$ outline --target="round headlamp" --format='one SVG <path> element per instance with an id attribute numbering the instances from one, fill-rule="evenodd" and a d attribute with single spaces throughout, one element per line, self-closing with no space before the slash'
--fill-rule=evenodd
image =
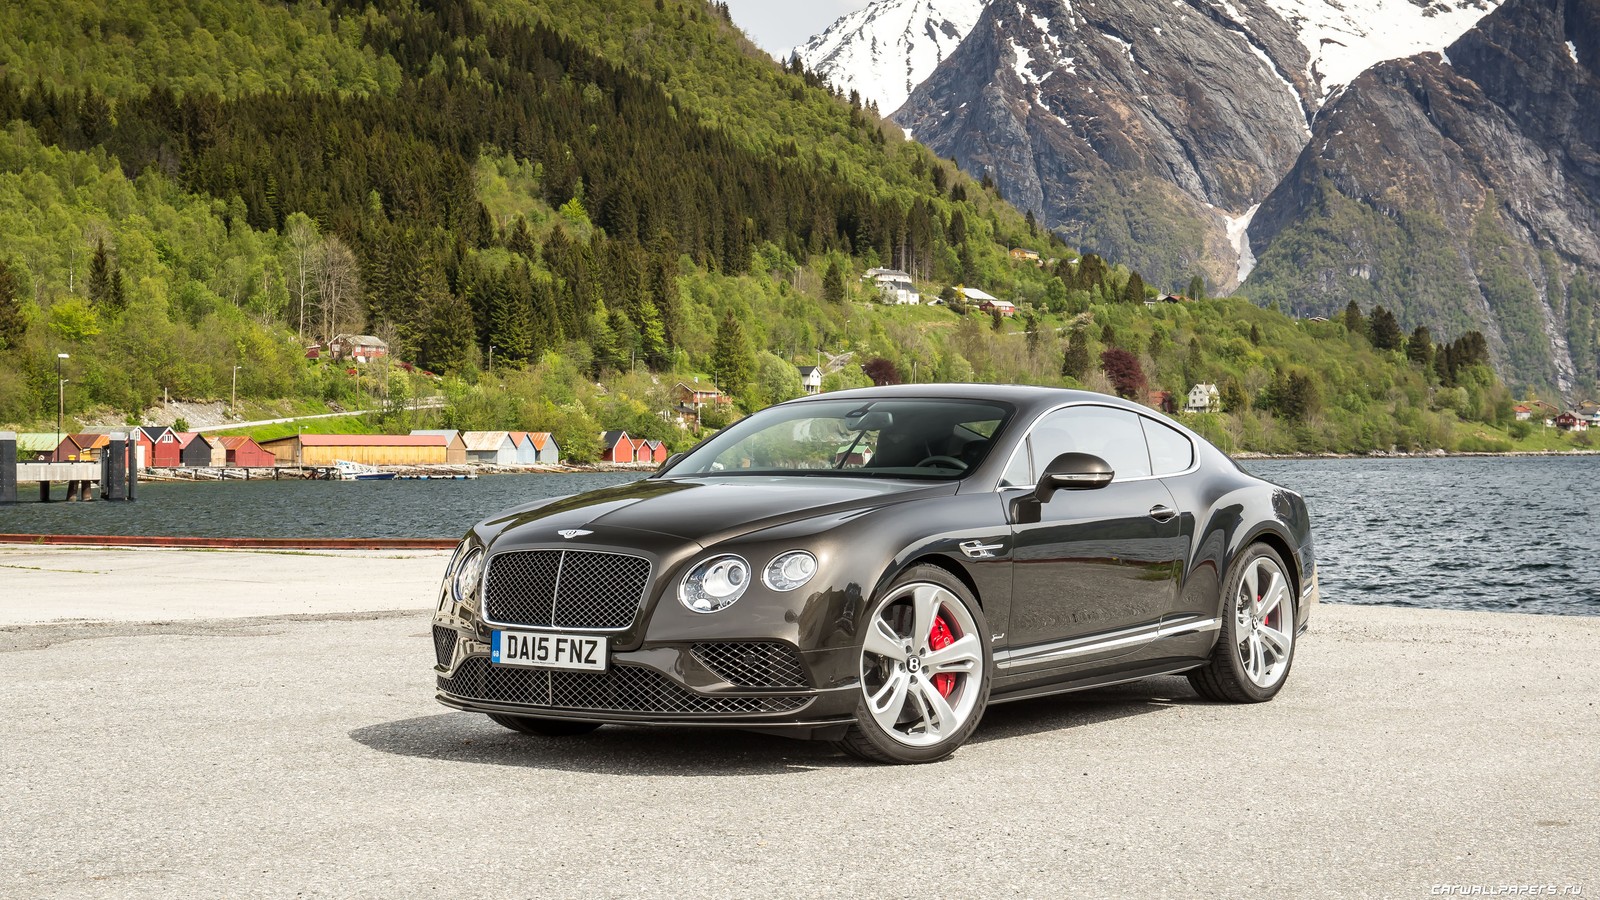
<path id="1" fill-rule="evenodd" d="M 724 555 L 703 561 L 691 569 L 679 586 L 679 600 L 686 608 L 699 613 L 712 613 L 726 608 L 738 600 L 747 589 L 751 580 L 751 571 L 747 562 L 738 556 Z"/>
<path id="2" fill-rule="evenodd" d="M 814 555 L 806 551 L 798 550 L 784 553 L 776 557 L 769 563 L 764 572 L 764 582 L 771 590 L 782 592 L 792 591 L 806 584 L 817 572 L 818 564 Z"/>
<path id="3" fill-rule="evenodd" d="M 458 602 L 464 602 L 474 596 L 481 582 L 485 558 L 484 550 L 480 547 L 472 549 L 462 559 L 456 568 L 452 581 L 452 594 Z"/>

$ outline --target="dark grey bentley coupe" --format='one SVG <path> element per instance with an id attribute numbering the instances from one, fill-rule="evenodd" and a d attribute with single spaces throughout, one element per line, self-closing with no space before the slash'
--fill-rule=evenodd
<path id="1" fill-rule="evenodd" d="M 1146 408 L 1094 393 L 1017 386 L 919 385 L 824 394 L 774 406 L 726 428 L 640 482 L 511 509 L 473 526 L 450 562 L 433 627 L 439 700 L 524 733 L 575 736 L 605 724 L 694 723 L 832 740 L 848 753 L 881 762 L 927 762 L 948 756 L 972 734 L 988 704 L 1183 672 L 1204 698 L 1235 702 L 1268 701 L 1282 686 L 1319 593 L 1307 509 L 1300 495 L 1251 476 L 1204 439 Z"/>

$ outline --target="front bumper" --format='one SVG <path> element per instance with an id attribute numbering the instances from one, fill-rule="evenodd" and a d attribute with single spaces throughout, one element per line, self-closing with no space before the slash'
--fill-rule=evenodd
<path id="1" fill-rule="evenodd" d="M 769 641 L 647 645 L 635 650 L 611 652 L 606 672 L 587 672 L 495 665 L 489 661 L 489 648 L 474 632 L 435 620 L 434 629 L 438 702 L 456 709 L 621 724 L 686 724 L 797 731 L 824 729 L 852 723 L 859 694 L 853 684 L 816 688 L 815 673 L 837 664 L 838 651 L 803 652 Z M 788 660 L 776 652 L 764 668 L 728 662 L 727 656 L 706 648 L 774 648 L 788 651 Z"/>

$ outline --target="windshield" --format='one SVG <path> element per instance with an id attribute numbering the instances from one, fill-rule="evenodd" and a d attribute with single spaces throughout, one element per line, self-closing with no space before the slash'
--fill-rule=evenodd
<path id="1" fill-rule="evenodd" d="M 791 403 L 767 409 L 731 426 L 680 461 L 667 474 L 675 476 L 701 474 L 787 474 L 829 476 L 842 475 L 952 480 L 961 477 L 986 458 L 995 437 L 1012 413 L 1010 405 L 985 401 L 928 399 L 856 400 Z"/>

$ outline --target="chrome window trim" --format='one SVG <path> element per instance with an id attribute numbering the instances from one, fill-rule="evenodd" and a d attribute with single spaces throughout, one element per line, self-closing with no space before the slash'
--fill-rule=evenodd
<path id="1" fill-rule="evenodd" d="M 519 547 L 514 549 L 487 551 L 482 579 L 479 587 L 478 608 L 479 617 L 484 624 L 500 628 L 528 632 L 562 634 L 574 633 L 615 634 L 625 632 L 638 622 L 638 611 L 648 599 L 653 584 L 654 562 L 648 557 L 635 553 L 553 546 Z M 487 607 L 487 589 L 490 567 L 499 555 L 539 551 L 565 553 L 583 553 L 632 557 L 645 561 L 649 567 L 646 574 L 644 587 L 637 602 L 634 619 L 627 625 L 615 628 L 589 628 L 554 626 L 536 626 L 496 621 L 489 617 Z M 562 574 L 565 564 L 565 554 L 559 563 L 555 582 L 552 592 L 552 604 L 558 596 Z"/>
<path id="2" fill-rule="evenodd" d="M 1159 623 L 1129 628 L 1106 634 L 1069 639 L 1031 648 L 1027 650 L 1008 652 L 1003 659 L 998 657 L 995 664 L 999 669 L 1061 661 L 1077 657 L 1187 634 L 1221 630 L 1221 619 L 1196 617 L 1180 623 Z"/>
<path id="3" fill-rule="evenodd" d="M 1142 418 L 1147 418 L 1164 425 L 1160 420 L 1139 410 L 1093 401 L 1071 401 L 1048 409 L 1036 416 L 1023 433 L 1017 445 L 1001 470 L 1001 479 L 1010 468 L 1018 452 L 1027 452 L 1031 437 L 1038 423 L 1047 417 L 1061 411 L 1077 407 L 1090 406 L 1123 411 Z M 1181 431 L 1177 432 L 1189 442 L 1191 447 L 1191 465 L 1182 471 L 1160 475 L 1138 476 L 1127 478 L 1114 478 L 1111 484 L 1118 484 L 1180 477 L 1195 473 L 1200 467 L 1200 455 L 1193 439 Z M 994 492 L 1013 490 L 1031 491 L 1037 488 L 1036 477 L 1033 483 L 1026 485 L 1003 485 L 997 480 Z M 1032 476 L 1032 464 L 1030 459 L 1029 470 Z M 1148 457 L 1148 439 L 1145 437 Z"/>

